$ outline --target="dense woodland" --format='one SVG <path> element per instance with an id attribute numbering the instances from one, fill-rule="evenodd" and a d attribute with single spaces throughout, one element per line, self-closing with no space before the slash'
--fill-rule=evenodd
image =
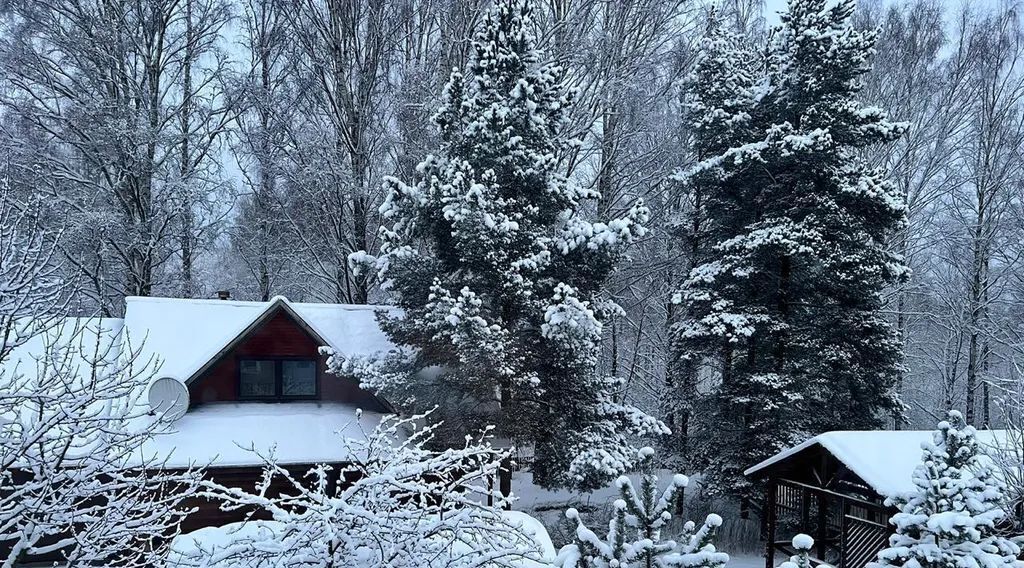
<path id="1" fill-rule="evenodd" d="M 743 469 L 814 434 L 843 429 L 936 429 L 913 476 L 916 493 L 887 499 L 895 533 L 872 567 L 1019 566 L 1024 487 L 1024 26 L 1017 4 L 792 0 L 780 15 L 752 0 L 0 0 L 0 433 L 0 567 L 55 553 L 72 566 L 506 566 L 723 568 L 730 558 L 714 545 L 723 517 L 678 523 L 687 477 L 657 478 L 665 467 L 698 474 L 700 498 L 746 520 L 760 494 Z M 358 381 L 401 411 L 340 443 L 352 462 L 314 466 L 302 476 L 253 448 L 264 474 L 255 488 L 226 486 L 204 476 L 205 463 L 178 470 L 147 460 L 142 449 L 175 421 L 145 395 L 156 373 L 119 326 L 127 295 L 214 298 L 224 289 L 235 299 L 389 305 L 376 319 L 397 349 L 365 359 L 319 348 L 330 373 Z M 530 475 L 527 490 L 619 491 L 607 509 L 569 510 L 546 529 L 497 491 L 495 477 L 511 470 Z M 263 511 L 265 517 L 211 550 L 178 538 L 189 498 L 219 500 L 224 511 Z M 811 537 L 796 534 L 790 568 L 810 568 Z M 1002 447 L 983 448 L 976 431 L 1002 428 Z M 568 525 L 559 552 L 537 534 Z M 586 527 L 607 524 L 607 538 Z"/>
<path id="2" fill-rule="evenodd" d="M 929 427 L 950 408 L 962 408 L 967 423 L 986 428 L 1009 420 L 1003 401 L 1019 392 L 1024 351 L 1024 216 L 1021 211 L 1024 188 L 1024 30 L 1016 3 L 984 2 L 957 8 L 937 1 L 861 2 L 851 14 L 829 12 L 836 22 L 854 22 L 843 60 L 818 62 L 835 84 L 822 85 L 792 69 L 814 62 L 787 58 L 786 27 L 769 27 L 760 1 L 543 0 L 525 23 L 539 58 L 526 66 L 547 66 L 552 97 L 571 97 L 534 147 L 545 171 L 568 193 L 530 221 L 539 236 L 560 209 L 611 233 L 633 222 L 606 256 L 565 257 L 560 302 L 584 305 L 599 327 L 548 353 L 561 369 L 520 361 L 475 387 L 515 390 L 514 382 L 563 375 L 594 358 L 604 379 L 565 386 L 558 399 L 593 398 L 561 412 L 587 412 L 610 401 L 621 419 L 648 433 L 674 432 L 662 442 L 672 462 L 706 465 L 710 457 L 687 438 L 730 435 L 726 424 L 790 426 L 744 443 L 772 449 L 807 433 L 842 427 Z M 61 308 L 73 314 L 119 316 L 125 295 L 209 297 L 225 289 L 236 299 L 397 304 L 428 311 L 430 281 L 398 278 L 366 267 L 403 245 L 457 257 L 445 270 L 459 275 L 458 258 L 485 253 L 478 234 L 423 243 L 396 233 L 393 194 L 415 186 L 432 167 L 428 156 L 452 156 L 486 142 L 446 132 L 446 108 L 454 99 L 452 71 L 480 76 L 473 38 L 490 6 L 490 0 L 7 0 L 0 5 L 0 151 L 5 215 L 38 233 L 62 290 Z M 833 147 L 795 158 L 782 146 L 764 160 L 775 165 L 756 175 L 739 166 L 733 174 L 712 159 L 748 142 L 749 134 L 822 112 L 838 132 L 849 100 L 859 105 L 857 121 Z M 751 245 L 743 256 L 719 246 L 739 229 L 787 231 L 756 224 L 793 213 L 793 206 L 824 222 L 823 271 L 773 265 Z M 828 214 L 828 201 L 789 203 L 763 188 L 806 188 L 827 196 L 813 164 L 838 168 L 876 188 L 886 204 L 863 203 L 856 219 Z M 737 304 L 745 286 L 745 317 L 771 331 L 723 354 L 706 324 L 716 311 L 711 296 Z M 700 297 L 701 275 L 724 258 L 755 273 Z M 859 346 L 830 359 L 817 332 L 863 330 Z M 811 304 L 835 300 L 837 283 L 859 316 L 838 315 Z M 431 327 L 392 329 L 394 335 L 421 348 Z M 829 249 L 860 256 L 859 275 L 843 271 Z M 788 299 L 758 313 L 756 295 L 769 289 Z M 787 87 L 808 80 L 789 94 L 765 103 L 774 80 Z M 760 417 L 750 414 L 751 399 L 766 409 L 792 409 Z M 505 283 L 468 279 L 500 297 Z M 794 12 L 784 20 L 811 27 L 824 24 Z M 833 415 L 802 419 L 816 404 Z M 792 307 L 802 315 L 773 328 Z M 718 111 L 749 122 L 739 128 Z M 466 157 L 475 168 L 488 157 Z"/>

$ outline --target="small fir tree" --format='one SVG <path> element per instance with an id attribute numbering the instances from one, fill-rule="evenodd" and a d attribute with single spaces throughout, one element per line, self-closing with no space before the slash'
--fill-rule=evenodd
<path id="1" fill-rule="evenodd" d="M 720 378 L 711 398 L 711 420 L 690 438 L 706 440 L 701 456 L 711 476 L 708 486 L 730 495 L 751 496 L 753 491 L 741 471 L 807 434 L 830 430 L 875 428 L 900 405 L 892 389 L 901 370 L 899 342 L 882 313 L 884 290 L 907 275 L 905 263 L 885 247 L 886 238 L 905 223 L 904 199 L 879 171 L 870 170 L 858 155 L 859 148 L 894 140 L 905 126 L 888 121 L 880 109 L 861 106 L 857 99 L 861 77 L 867 70 L 875 34 L 853 27 L 854 1 L 792 0 L 769 46 L 757 57 L 724 32 L 713 29 L 704 43 L 691 102 L 699 163 L 679 176 L 701 198 L 702 231 L 695 255 L 697 262 L 677 297 L 685 315 L 673 330 L 679 358 L 712 367 Z"/>
<path id="2" fill-rule="evenodd" d="M 393 178 L 386 181 L 389 193 L 381 210 L 387 224 L 383 232 L 382 257 L 375 260 L 390 293 L 404 312 L 402 318 L 382 320 L 383 328 L 396 343 L 415 347 L 412 361 L 397 371 L 394 364 L 362 375 L 367 385 L 387 393 L 411 412 L 437 407 L 451 441 L 488 423 L 498 425 L 498 435 L 535 445 L 534 480 L 541 485 L 598 486 L 633 466 L 628 440 L 637 435 L 667 433 L 664 425 L 622 401 L 622 382 L 595 374 L 602 331 L 603 305 L 600 288 L 625 246 L 644 232 L 647 209 L 638 201 L 622 217 L 606 222 L 591 222 L 582 217 L 583 203 L 599 195 L 569 181 L 561 172 L 560 157 L 572 144 L 561 131 L 573 95 L 559 66 L 542 63 L 543 55 L 535 46 L 530 0 L 499 0 L 486 16 L 474 41 L 474 56 L 468 77 L 453 71 L 434 119 L 440 131 L 441 149 L 418 165 L 419 180 L 411 186 Z"/>
<path id="3" fill-rule="evenodd" d="M 904 499 L 889 500 L 887 504 L 898 506 L 900 510 L 890 521 L 897 531 L 889 538 L 890 547 L 881 551 L 869 568 L 885 568 L 891 566 L 906 568 L 1011 568 L 1018 565 L 1017 558 L 1022 552 L 1016 543 L 997 532 L 996 524 L 1004 517 L 1004 483 L 998 478 L 993 462 L 979 447 L 974 428 L 966 425 L 960 412 L 950 411 L 946 421 L 940 422 L 933 443 L 923 443 L 922 463 L 915 470 L 913 479 L 917 492 Z"/>
<path id="4" fill-rule="evenodd" d="M 630 479 L 624 476 L 618 478 L 616 482 L 621 496 L 613 503 L 614 511 L 606 537 L 602 539 L 584 525 L 576 509 L 568 509 L 566 517 L 577 522 L 576 541 L 563 547 L 556 558 L 555 565 L 560 568 L 614 568 L 653 567 L 722 568 L 729 560 L 729 555 L 718 551 L 713 543 L 716 532 L 723 519 L 715 514 L 709 514 L 699 529 L 692 521 L 686 522 L 676 540 L 664 540 L 662 534 L 672 517 L 672 512 L 688 483 L 686 476 L 676 474 L 664 491 L 659 491 L 658 479 L 654 472 L 654 450 L 646 446 L 638 452 L 642 475 L 640 491 L 636 491 Z"/>
<path id="5" fill-rule="evenodd" d="M 791 556 L 789 560 L 780 564 L 779 568 L 815 568 L 810 559 L 810 551 L 814 544 L 813 538 L 808 535 L 802 533 L 796 535 L 792 540 L 792 545 L 797 554 Z M 822 564 L 816 568 L 830 568 L 826 565 Z"/>

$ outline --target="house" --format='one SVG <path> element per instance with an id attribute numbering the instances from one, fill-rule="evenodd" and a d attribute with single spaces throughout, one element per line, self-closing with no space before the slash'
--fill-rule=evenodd
<path id="1" fill-rule="evenodd" d="M 795 553 L 791 546 L 791 538 L 801 532 L 815 538 L 814 561 L 841 568 L 863 568 L 886 546 L 893 531 L 888 519 L 897 511 L 885 504 L 885 498 L 903 496 L 915 490 L 911 475 L 922 459 L 921 443 L 932 441 L 934 431 L 836 431 L 819 435 L 750 467 L 744 473 L 747 477 L 764 482 L 766 490 L 762 515 L 767 535 L 766 568 L 774 568 L 776 552 L 784 559 Z M 1007 441 L 1006 431 L 978 431 L 979 443 L 989 447 L 999 447 Z"/>
<path id="2" fill-rule="evenodd" d="M 355 380 L 327 373 L 327 348 L 343 356 L 369 356 L 395 349 L 377 324 L 376 313 L 384 308 L 374 306 L 294 303 L 280 296 L 267 302 L 128 297 L 123 319 L 70 318 L 49 333 L 69 336 L 56 340 L 96 344 L 102 359 L 129 359 L 149 376 L 148 404 L 173 406 L 175 417 L 168 434 L 161 434 L 139 449 L 139 462 L 171 468 L 205 467 L 208 476 L 226 485 L 253 488 L 262 473 L 263 455 L 273 454 L 278 464 L 301 471 L 316 463 L 340 463 L 346 460 L 338 435 L 357 435 L 376 426 L 382 416 L 393 411 L 387 402 L 360 388 Z M 223 513 L 216 502 L 194 502 L 198 510 L 182 525 L 185 531 L 239 520 L 240 513 Z M 15 350 L 3 365 L 18 365 L 23 373 L 52 342 L 34 339 Z"/>

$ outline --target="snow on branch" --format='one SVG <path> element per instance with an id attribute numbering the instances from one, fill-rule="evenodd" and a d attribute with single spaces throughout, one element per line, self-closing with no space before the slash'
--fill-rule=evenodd
<path id="1" fill-rule="evenodd" d="M 10 193 L 6 179 L 0 181 L 0 361 L 6 358 L 10 352 L 54 323 L 62 307 L 61 300 L 65 284 L 60 277 L 56 244 L 59 234 L 45 229 L 38 218 L 36 203 L 18 203 Z"/>
<path id="2" fill-rule="evenodd" d="M 175 471 L 165 470 L 162 463 L 144 459 L 144 446 L 151 439 L 166 432 L 167 425 L 158 417 L 151 416 L 143 395 L 153 375 L 149 362 L 138 361 L 138 351 L 121 344 L 117 326 L 111 320 L 96 319 L 68 320 L 31 339 L 32 357 L 18 350 L 19 360 L 6 362 L 0 376 L 0 487 L 0 550 L 4 550 L 0 565 L 6 568 L 31 556 L 57 552 L 71 565 L 101 562 L 107 566 L 148 566 L 160 562 L 167 550 L 167 540 L 176 534 L 180 522 L 190 512 L 183 502 L 194 494 L 200 472 L 190 469 Z"/>
<path id="3" fill-rule="evenodd" d="M 658 489 L 658 478 L 654 473 L 654 450 L 646 446 L 636 453 L 642 473 L 639 491 L 629 477 L 623 476 L 615 480 L 621 496 L 613 504 L 614 512 L 606 537 L 602 538 L 585 525 L 576 509 L 569 509 L 565 516 L 577 523 L 576 541 L 563 547 L 556 558 L 555 565 L 559 568 L 626 568 L 648 566 L 699 568 L 723 568 L 730 556 L 717 550 L 714 544 L 715 534 L 723 519 L 717 514 L 709 514 L 699 528 L 692 522 L 687 522 L 676 539 L 665 539 L 662 535 L 688 482 L 688 477 L 678 474 L 673 476 L 664 491 Z"/>
<path id="4" fill-rule="evenodd" d="M 102 563 L 107 566 L 149 566 L 161 560 L 187 511 L 182 503 L 193 494 L 199 473 L 191 470 L 171 472 L 143 458 L 143 445 L 167 429 L 160 417 L 150 416 L 144 396 L 153 374 L 152 361 L 140 361 L 139 354 L 121 334 L 121 320 L 62 317 L 62 301 L 69 291 L 58 275 L 59 266 L 54 259 L 57 235 L 41 230 L 32 204 L 15 204 L 5 190 L 0 195 L 0 483 L 0 566 L 5 568 L 43 554 L 59 554 L 71 565 Z"/>
<path id="5" fill-rule="evenodd" d="M 406 418 L 389 417 L 359 438 L 339 438 L 352 462 L 338 465 L 319 464 L 301 473 L 277 463 L 273 455 L 259 455 L 265 462 L 263 479 L 253 491 L 204 481 L 203 496 L 221 501 L 224 510 L 256 510 L 269 514 L 271 520 L 215 546 L 196 546 L 177 552 L 176 561 L 185 566 L 275 566 L 304 565 L 412 568 L 429 567 L 522 566 L 542 560 L 537 541 L 520 524 L 503 516 L 500 508 L 509 502 L 492 488 L 505 452 L 491 447 L 484 436 L 467 438 L 461 447 L 439 450 L 428 450 L 437 425 L 425 426 L 427 414 Z"/>

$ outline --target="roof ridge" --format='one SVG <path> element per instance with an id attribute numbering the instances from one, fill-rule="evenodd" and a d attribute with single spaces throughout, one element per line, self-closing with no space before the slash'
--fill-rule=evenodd
<path id="1" fill-rule="evenodd" d="M 272 305 L 281 302 L 287 303 L 293 306 L 314 307 L 331 307 L 349 310 L 366 310 L 397 309 L 398 306 L 386 304 L 357 304 L 322 302 L 300 302 L 291 300 L 282 295 L 278 295 L 266 301 L 256 300 L 242 300 L 234 299 L 222 300 L 215 298 L 181 298 L 157 296 L 125 296 L 125 303 L 143 302 L 148 303 L 176 303 L 180 302 L 191 303 L 201 303 L 222 306 L 229 306 L 233 305 L 246 307 Z"/>

